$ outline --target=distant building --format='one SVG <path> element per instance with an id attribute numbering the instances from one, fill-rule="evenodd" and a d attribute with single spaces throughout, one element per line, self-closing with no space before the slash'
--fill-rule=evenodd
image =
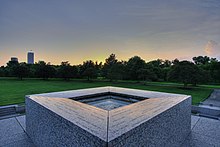
<path id="1" fill-rule="evenodd" d="M 30 64 L 34 64 L 34 52 L 33 51 L 29 51 L 27 54 L 27 63 Z"/>
<path id="2" fill-rule="evenodd" d="M 18 62 L 18 58 L 16 57 L 11 57 L 11 61 L 14 62 Z"/>

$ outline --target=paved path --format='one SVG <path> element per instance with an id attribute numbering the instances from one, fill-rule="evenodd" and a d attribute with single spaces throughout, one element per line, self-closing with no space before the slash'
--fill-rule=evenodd
<path id="1" fill-rule="evenodd" d="M 211 94 L 208 99 L 207 99 L 202 103 L 205 105 L 212 105 L 218 107 L 220 107 L 220 89 L 214 89 L 214 90 Z"/>
<path id="2" fill-rule="evenodd" d="M 25 131 L 26 126 L 25 125 L 25 116 L 20 116 L 18 117 L 14 117 L 6 119 L 4 119 L 0 120 L 0 147 L 34 147 L 33 143 L 27 135 Z"/>
<path id="3" fill-rule="evenodd" d="M 220 120 L 211 119 L 203 117 L 193 116 L 192 114 L 191 119 L 191 129 L 192 129 L 191 133 L 188 137 L 184 143 L 182 147 L 220 147 Z"/>
<path id="4" fill-rule="evenodd" d="M 192 129 L 191 133 L 185 141 L 182 146 L 183 147 L 220 147 L 220 121 L 218 120 L 210 119 L 202 117 L 194 116 L 192 114 L 191 121 L 191 129 Z M 27 135 L 25 131 L 25 116 L 20 116 L 18 117 L 14 117 L 0 120 L 0 147 L 34 147 L 33 143 Z"/>

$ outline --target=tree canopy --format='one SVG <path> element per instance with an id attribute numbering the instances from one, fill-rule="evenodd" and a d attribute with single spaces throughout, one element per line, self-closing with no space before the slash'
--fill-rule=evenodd
<path id="1" fill-rule="evenodd" d="M 100 78 L 109 79 L 110 81 L 123 80 L 150 81 L 173 81 L 183 83 L 184 87 L 186 87 L 190 84 L 195 86 L 199 83 L 220 83 L 220 62 L 216 58 L 212 58 L 205 56 L 198 56 L 192 58 L 193 62 L 189 61 L 181 61 L 175 58 L 173 61 L 160 59 L 154 60 L 147 62 L 139 56 L 134 56 L 128 59 L 128 61 L 122 61 L 118 60 L 115 54 L 110 54 L 110 56 L 106 58 L 104 64 L 101 62 L 89 60 L 84 61 L 83 64 L 77 65 L 70 65 L 69 61 L 64 61 L 59 65 L 52 65 L 44 61 L 40 61 L 34 64 L 19 63 L 16 61 L 9 61 L 6 66 L 0 66 L 0 76 L 5 77 L 18 77 L 20 80 L 26 77 L 33 78 L 40 78 L 44 79 L 55 78 L 61 78 L 67 81 L 73 78 L 85 78 L 89 81 L 93 79 Z"/>

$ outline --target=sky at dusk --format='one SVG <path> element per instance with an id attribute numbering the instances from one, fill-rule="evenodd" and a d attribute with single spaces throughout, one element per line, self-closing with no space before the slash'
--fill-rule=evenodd
<path id="1" fill-rule="evenodd" d="M 204 55 L 220 58 L 220 0 L 0 0 L 0 65 L 4 65 L 9 61 L 12 56 L 17 56 L 20 62 L 26 61 L 26 57 L 27 51 L 32 50 L 35 52 L 35 61 L 42 60 L 55 64 L 59 64 L 63 61 L 68 61 L 72 64 L 79 64 L 86 60 L 103 61 L 113 52 L 119 60 L 127 60 L 131 57 L 137 55 L 147 61 L 160 58 L 172 60 L 176 58 L 183 60 L 185 59 L 190 60 L 193 56 Z"/>

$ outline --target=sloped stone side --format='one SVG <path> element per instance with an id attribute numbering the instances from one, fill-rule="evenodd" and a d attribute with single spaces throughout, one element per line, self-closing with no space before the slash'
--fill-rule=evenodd
<path id="1" fill-rule="evenodd" d="M 80 147 L 88 147 L 107 146 L 107 143 L 99 138 L 86 131 L 58 115 L 44 107 L 32 100 L 28 98 L 26 98 L 26 109 L 28 110 L 26 113 L 26 131 L 33 142 L 36 146 L 44 147 L 55 146 L 59 147 L 63 146 L 70 147 L 74 146 L 75 147 L 79 146 Z"/>
<path id="2" fill-rule="evenodd" d="M 127 147 L 132 146 L 139 147 L 137 146 L 154 147 L 175 147 L 180 146 L 189 134 L 190 134 L 191 130 L 191 98 L 189 98 L 174 106 L 153 118 L 145 122 L 140 125 L 109 142 L 108 146 L 113 147 L 120 147 L 125 146 Z"/>

